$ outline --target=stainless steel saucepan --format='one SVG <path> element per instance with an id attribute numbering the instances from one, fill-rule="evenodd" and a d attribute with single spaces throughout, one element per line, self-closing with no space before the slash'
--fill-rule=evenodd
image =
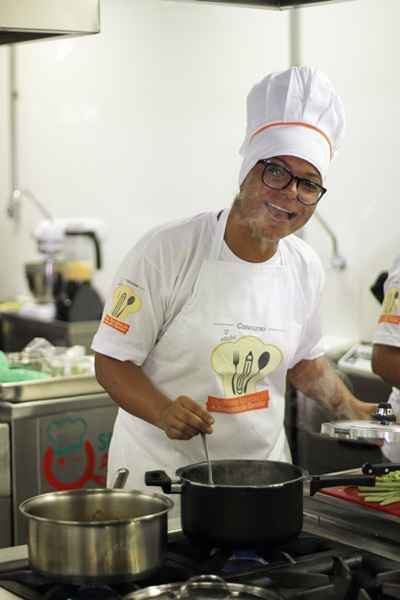
<path id="1" fill-rule="evenodd" d="M 83 489 L 45 493 L 26 500 L 20 505 L 20 510 L 28 520 L 28 546 L 30 563 L 34 570 L 58 580 L 73 583 L 108 582 L 133 580 L 146 577 L 159 567 L 166 551 L 167 541 L 167 514 L 174 504 L 170 499 L 160 494 L 120 489 L 124 484 L 129 473 L 127 469 L 121 469 L 113 489 Z"/>

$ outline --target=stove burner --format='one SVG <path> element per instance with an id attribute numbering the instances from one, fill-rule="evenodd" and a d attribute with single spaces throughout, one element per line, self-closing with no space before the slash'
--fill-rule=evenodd
<path id="1" fill-rule="evenodd" d="M 80 587 L 65 585 L 57 585 L 46 592 L 44 599 L 47 600 L 118 600 L 122 599 L 122 596 L 108 586 L 96 586 L 92 585 L 88 586 L 80 586 Z"/>
<path id="2" fill-rule="evenodd" d="M 219 575 L 227 582 L 264 588 L 265 599 L 278 600 L 381 600 L 400 599 L 400 564 L 339 543 L 322 539 L 317 536 L 302 533 L 297 539 L 280 547 L 267 547 L 256 552 L 198 547 L 181 535 L 169 536 L 167 553 L 163 564 L 156 573 L 144 580 L 114 584 L 64 584 L 59 581 L 49 580 L 28 568 L 20 568 L 8 573 L 0 573 L 0 599 L 4 588 L 10 591 L 23 600 L 122 600 L 128 594 L 148 587 L 174 583 L 183 583 L 193 576 L 205 574 Z"/>
<path id="3" fill-rule="evenodd" d="M 391 571 L 377 575 L 378 582 L 382 585 L 382 592 L 388 597 L 386 598 L 400 599 L 400 570 Z"/>
<path id="4" fill-rule="evenodd" d="M 268 565 L 268 563 L 265 559 L 253 552 L 248 551 L 238 550 L 231 555 L 223 566 L 221 570 L 222 574 L 226 573 L 230 573 L 238 571 L 248 570 L 252 568 L 256 568 L 260 566 Z"/>

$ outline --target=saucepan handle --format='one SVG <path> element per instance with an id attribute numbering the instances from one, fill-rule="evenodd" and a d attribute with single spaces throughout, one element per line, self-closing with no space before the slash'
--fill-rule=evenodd
<path id="1" fill-rule="evenodd" d="M 365 463 L 362 467 L 362 472 L 367 475 L 384 475 L 392 471 L 400 470 L 400 463 L 381 463 L 377 464 Z"/>
<path id="2" fill-rule="evenodd" d="M 147 471 L 145 474 L 145 484 L 149 486 L 154 486 L 161 487 L 164 493 L 181 493 L 181 481 L 179 480 L 175 481 L 170 478 L 165 471 L 159 470 L 154 470 L 152 471 Z"/>
<path id="3" fill-rule="evenodd" d="M 117 470 L 115 477 L 112 487 L 114 489 L 122 489 L 124 488 L 130 473 L 129 469 L 125 467 L 122 467 Z"/>
<path id="4" fill-rule="evenodd" d="M 309 493 L 311 496 L 323 488 L 333 487 L 345 485 L 352 486 L 375 486 L 376 476 L 360 475 L 360 476 L 348 474 L 336 477 L 332 477 L 327 475 L 315 476 L 311 477 L 309 481 Z"/>

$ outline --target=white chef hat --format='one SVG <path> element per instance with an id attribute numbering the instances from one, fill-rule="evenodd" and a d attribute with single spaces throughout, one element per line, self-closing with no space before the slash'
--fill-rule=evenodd
<path id="1" fill-rule="evenodd" d="M 243 182 L 249 172 L 259 160 L 281 155 L 295 156 L 310 162 L 320 173 L 324 181 L 330 163 L 337 151 L 344 133 L 345 119 L 343 104 L 327 77 L 321 72 L 306 66 L 301 66 L 268 75 L 251 89 L 247 98 L 247 125 L 246 136 L 240 150 L 243 160 L 239 176 L 239 185 Z"/>

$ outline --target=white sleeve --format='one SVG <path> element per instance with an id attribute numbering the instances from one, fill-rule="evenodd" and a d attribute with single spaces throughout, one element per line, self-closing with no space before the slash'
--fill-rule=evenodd
<path id="1" fill-rule="evenodd" d="M 396 347 L 400 346 L 400 257 L 395 260 L 384 286 L 384 300 L 381 314 L 373 338 L 373 343 L 383 344 Z"/>
<path id="2" fill-rule="evenodd" d="M 135 247 L 128 255 L 120 267 L 114 280 L 112 288 L 106 299 L 102 320 L 92 343 L 92 349 L 96 351 L 119 360 L 129 360 L 138 365 L 142 364 L 156 342 L 165 319 L 168 292 L 164 286 L 165 278 L 160 267 L 146 257 L 144 250 L 140 251 Z"/>

